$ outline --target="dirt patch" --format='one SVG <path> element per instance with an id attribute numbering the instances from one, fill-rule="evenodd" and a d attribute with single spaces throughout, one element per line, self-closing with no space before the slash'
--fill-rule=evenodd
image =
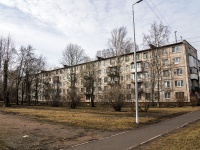
<path id="1" fill-rule="evenodd" d="M 86 129 L 74 127 L 69 127 L 64 125 L 58 124 L 48 123 L 43 121 L 41 122 L 34 119 L 32 119 L 28 117 L 2 113 L 0 111 L 0 149 L 5 150 L 10 149 L 15 150 L 21 149 L 25 150 L 36 149 L 46 149 L 50 150 L 59 149 L 66 149 L 70 147 L 71 146 L 84 142 L 99 139 L 103 137 L 109 136 L 116 133 L 117 132 L 112 132 L 96 130 Z"/>

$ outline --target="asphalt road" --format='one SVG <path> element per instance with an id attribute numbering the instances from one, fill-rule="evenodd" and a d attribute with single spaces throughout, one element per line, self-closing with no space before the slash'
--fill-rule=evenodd
<path id="1" fill-rule="evenodd" d="M 200 119 L 200 111 L 196 111 L 189 113 L 170 119 L 164 121 L 159 123 L 154 124 L 144 127 L 136 129 L 131 131 L 125 132 L 118 134 L 105 138 L 99 140 L 86 143 L 84 143 L 71 147 L 70 150 L 129 150 L 141 144 L 145 143 L 162 135 L 173 131 L 186 125 L 199 119 Z"/>

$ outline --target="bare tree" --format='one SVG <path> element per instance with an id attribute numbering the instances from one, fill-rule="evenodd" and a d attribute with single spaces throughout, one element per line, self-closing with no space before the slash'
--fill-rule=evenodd
<path id="1" fill-rule="evenodd" d="M 86 89 L 84 95 L 85 93 L 86 98 L 91 100 L 91 107 L 95 107 L 94 101 L 95 95 L 94 96 L 95 88 L 95 83 L 97 83 L 98 77 L 98 68 L 96 62 L 93 61 L 91 62 L 87 64 L 86 63 L 86 67 L 81 69 L 81 79 L 83 80 L 83 84 L 85 88 Z"/>
<path id="2" fill-rule="evenodd" d="M 161 58 L 162 52 L 160 48 L 159 50 L 159 47 L 167 43 L 169 39 L 169 32 L 170 34 L 169 28 L 168 26 L 164 26 L 162 23 L 158 24 L 156 23 L 158 22 L 154 22 L 151 26 L 151 30 L 149 31 L 149 35 L 145 35 L 144 33 L 143 41 L 145 46 L 150 46 L 151 49 L 152 47 L 151 55 L 150 53 L 151 58 L 150 61 L 148 61 L 150 69 L 150 78 L 151 92 L 152 106 L 154 102 L 155 94 L 157 97 L 157 105 L 159 108 L 160 104 L 160 87 L 162 86 L 161 81 L 163 67 Z M 156 87 L 157 89 L 156 94 L 155 91 Z"/>
<path id="3" fill-rule="evenodd" d="M 44 70 L 46 65 L 46 63 L 45 59 L 42 55 L 37 57 L 36 55 L 34 66 L 35 66 L 34 69 L 34 75 L 35 73 L 34 77 L 34 81 L 33 88 L 34 86 L 33 90 L 35 102 L 35 106 L 38 102 L 38 98 L 39 92 L 41 88 L 40 84 L 41 82 L 41 78 L 40 80 L 39 73 L 42 71 L 40 70 Z"/>
<path id="4" fill-rule="evenodd" d="M 126 27 L 118 27 L 120 28 L 116 28 L 111 31 L 111 38 L 108 39 L 108 48 L 109 48 L 106 53 L 106 57 L 117 56 L 124 54 L 130 53 L 132 48 L 133 48 L 133 44 L 131 40 L 131 38 L 127 38 L 127 32 Z"/>
<path id="5" fill-rule="evenodd" d="M 70 68 L 70 73 L 68 79 L 70 83 L 70 86 L 67 93 L 67 100 L 69 103 L 71 109 L 74 109 L 79 105 L 81 97 L 78 91 L 78 87 L 77 89 L 76 84 L 78 81 L 77 74 L 74 68 Z"/>
<path id="6" fill-rule="evenodd" d="M 65 65 L 69 65 L 70 66 L 79 64 L 87 61 L 88 59 L 88 58 L 85 54 L 85 52 L 79 45 L 70 43 L 70 44 L 67 45 L 65 49 L 64 49 L 62 53 L 63 55 L 63 57 L 61 61 L 61 64 Z"/>
<path id="7" fill-rule="evenodd" d="M 109 86 L 107 90 L 105 91 L 104 92 L 104 96 L 105 100 L 109 102 L 112 106 L 115 111 L 121 111 L 121 109 L 123 106 L 125 99 L 125 95 L 126 93 L 124 89 L 124 84 L 122 80 L 120 80 L 122 77 L 122 68 L 124 60 L 124 56 L 116 56 L 110 60 L 111 65 L 107 68 L 107 75 L 109 78 L 108 84 Z"/>
<path id="8" fill-rule="evenodd" d="M 9 101 L 9 97 L 8 80 L 9 64 L 10 64 L 12 60 L 11 58 L 13 58 L 15 52 L 14 45 L 12 38 L 9 36 L 6 38 L 1 38 L 2 41 L 1 46 L 1 52 L 5 54 L 3 55 L 1 55 L 1 59 L 3 59 L 4 66 L 3 73 L 3 91 L 4 103 L 5 107 L 9 107 L 10 105 Z"/>
<path id="9" fill-rule="evenodd" d="M 32 93 L 36 94 L 33 96 L 35 99 L 35 105 L 38 100 L 38 93 L 39 89 L 38 88 L 39 82 L 39 78 L 38 73 L 45 68 L 45 60 L 43 56 L 37 56 L 34 51 L 34 50 L 31 45 L 28 45 L 27 48 L 21 47 L 18 55 L 18 59 L 17 72 L 18 70 L 17 77 L 16 85 L 17 95 L 16 95 L 18 98 L 19 87 L 20 82 L 21 83 L 23 88 L 21 92 L 24 93 L 24 89 L 25 91 L 26 100 L 28 103 L 29 106 L 31 103 Z M 23 93 L 22 95 L 22 105 L 23 103 Z M 18 99 L 17 97 L 17 102 L 18 104 Z"/>
<path id="10" fill-rule="evenodd" d="M 79 46 L 76 44 L 69 43 L 63 52 L 63 57 L 61 61 L 61 63 L 65 66 L 69 66 L 70 72 L 68 75 L 68 82 L 70 85 L 67 94 L 67 100 L 69 103 L 71 108 L 74 109 L 76 108 L 79 103 L 81 98 L 77 88 L 76 85 L 78 81 L 78 76 L 77 72 L 76 67 L 73 66 L 81 63 L 86 62 L 87 62 L 89 57 L 85 55 L 85 53 L 83 49 Z"/>
<path id="11" fill-rule="evenodd" d="M 161 21 L 159 25 L 155 20 L 154 22 L 151 26 L 151 30 L 149 30 L 149 34 L 143 34 L 143 42 L 144 46 L 146 46 L 147 47 L 152 45 L 156 47 L 162 46 L 168 43 L 169 39 L 169 33 L 170 35 L 169 27 L 162 24 L 162 23 Z"/>

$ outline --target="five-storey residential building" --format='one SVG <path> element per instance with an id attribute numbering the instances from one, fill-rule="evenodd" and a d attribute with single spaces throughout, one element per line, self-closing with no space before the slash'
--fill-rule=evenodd
<path id="1" fill-rule="evenodd" d="M 136 81 L 138 84 L 138 97 L 139 101 L 153 100 L 155 102 L 159 100 L 161 102 L 173 102 L 180 100 L 187 102 L 190 102 L 190 95 L 192 91 L 198 91 L 200 82 L 199 77 L 199 63 L 197 55 L 197 50 L 185 40 L 182 42 L 176 43 L 139 51 L 136 54 L 138 80 L 134 81 L 135 70 L 134 57 L 134 53 L 124 54 L 124 55 L 101 59 L 73 66 L 66 66 L 63 68 L 47 71 L 43 71 L 38 75 L 40 79 L 40 83 L 37 94 L 40 101 L 46 101 L 54 99 L 55 95 L 60 101 L 64 101 L 67 99 L 66 95 L 72 83 L 72 78 L 76 78 L 75 86 L 79 89 L 79 92 L 82 96 L 82 101 L 88 102 L 91 98 L 87 88 L 85 87 L 84 83 L 83 72 L 86 72 L 88 65 L 93 64 L 92 72 L 95 73 L 94 84 L 94 94 L 96 103 L 104 100 L 104 91 L 106 91 L 110 88 L 112 84 L 120 82 L 122 88 L 124 88 L 125 102 L 134 101 L 134 86 Z"/>

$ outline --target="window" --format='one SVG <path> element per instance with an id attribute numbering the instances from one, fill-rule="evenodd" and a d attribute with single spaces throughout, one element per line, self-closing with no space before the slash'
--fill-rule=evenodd
<path id="1" fill-rule="evenodd" d="M 103 63 L 104 66 L 106 66 L 106 60 L 104 60 Z"/>
<path id="2" fill-rule="evenodd" d="M 174 65 L 175 64 L 180 64 L 181 62 L 181 57 L 177 57 L 173 58 Z"/>
<path id="3" fill-rule="evenodd" d="M 167 66 L 168 64 L 168 59 L 164 59 L 162 60 L 163 66 Z"/>
<path id="4" fill-rule="evenodd" d="M 107 69 L 104 69 L 104 74 L 107 74 Z"/>
<path id="5" fill-rule="evenodd" d="M 131 100 L 131 94 L 127 94 L 127 96 L 126 94 L 127 100 Z"/>
<path id="6" fill-rule="evenodd" d="M 162 55 L 167 55 L 167 50 L 166 49 L 162 49 Z"/>
<path id="7" fill-rule="evenodd" d="M 101 82 L 101 78 L 98 78 L 98 82 L 100 83 Z"/>
<path id="8" fill-rule="evenodd" d="M 148 53 L 146 52 L 144 53 L 143 54 L 143 59 L 148 59 Z"/>
<path id="9" fill-rule="evenodd" d="M 136 54 L 136 60 L 140 60 L 140 54 Z"/>
<path id="10" fill-rule="evenodd" d="M 175 86 L 178 87 L 184 86 L 183 85 L 183 80 L 176 80 L 175 82 Z"/>
<path id="11" fill-rule="evenodd" d="M 126 56 L 125 59 L 126 62 L 130 61 L 129 60 L 129 56 Z"/>
<path id="12" fill-rule="evenodd" d="M 127 89 L 131 89 L 131 84 L 127 84 Z"/>
<path id="13" fill-rule="evenodd" d="M 167 87 L 165 88 L 170 87 L 170 81 L 164 81 L 164 87 Z"/>
<path id="14" fill-rule="evenodd" d="M 165 95 L 165 99 L 170 99 L 171 97 L 171 96 L 170 92 L 165 92 L 164 97 Z"/>
<path id="15" fill-rule="evenodd" d="M 121 78 L 121 81 L 123 81 L 123 76 L 119 77 Z"/>
<path id="16" fill-rule="evenodd" d="M 184 99 L 184 92 L 175 92 L 175 97 L 178 99 Z"/>
<path id="17" fill-rule="evenodd" d="M 108 87 L 106 86 L 104 86 L 104 91 L 107 91 Z"/>
<path id="18" fill-rule="evenodd" d="M 150 77 L 150 73 L 149 72 L 145 72 L 144 75 L 145 78 L 149 78 Z"/>
<path id="19" fill-rule="evenodd" d="M 180 50 L 179 46 L 174 46 L 176 47 L 172 47 L 172 53 L 176 53 L 181 51 Z"/>
<path id="20" fill-rule="evenodd" d="M 98 91 L 101 91 L 101 87 L 98 87 Z"/>
<path id="21" fill-rule="evenodd" d="M 142 95 L 141 93 L 138 93 L 138 99 L 141 99 Z"/>
<path id="22" fill-rule="evenodd" d="M 149 87 L 149 83 L 146 83 L 146 81 L 144 85 L 146 89 L 147 88 Z"/>
<path id="23" fill-rule="evenodd" d="M 98 61 L 98 67 L 102 66 L 101 65 L 101 61 Z"/>
<path id="24" fill-rule="evenodd" d="M 130 80 L 130 75 L 126 75 L 126 81 Z"/>
<path id="25" fill-rule="evenodd" d="M 134 69 L 134 64 L 132 62 L 131 66 L 131 69 Z"/>
<path id="26" fill-rule="evenodd" d="M 147 62 L 144 63 L 144 68 L 149 68 L 149 63 Z"/>
<path id="27" fill-rule="evenodd" d="M 114 59 L 110 59 L 110 65 L 114 65 L 115 64 L 115 60 Z"/>
<path id="28" fill-rule="evenodd" d="M 137 68 L 141 68 L 141 63 L 137 63 Z M 132 69 L 136 68 L 135 67 L 134 63 L 132 63 L 131 66 Z"/>
<path id="29" fill-rule="evenodd" d="M 104 83 L 108 82 L 108 78 L 106 77 L 104 77 Z"/>
<path id="30" fill-rule="evenodd" d="M 165 77 L 169 76 L 169 70 L 163 70 L 163 76 Z"/>
<path id="31" fill-rule="evenodd" d="M 145 95 L 145 99 L 150 100 L 150 93 L 146 93 Z"/>
<path id="32" fill-rule="evenodd" d="M 129 71 L 130 69 L 130 65 L 126 65 L 126 71 Z"/>
<path id="33" fill-rule="evenodd" d="M 100 75 L 101 74 L 101 70 L 98 70 L 98 74 Z"/>
<path id="34" fill-rule="evenodd" d="M 174 75 L 182 75 L 182 68 L 176 68 L 178 69 L 174 69 Z"/>

